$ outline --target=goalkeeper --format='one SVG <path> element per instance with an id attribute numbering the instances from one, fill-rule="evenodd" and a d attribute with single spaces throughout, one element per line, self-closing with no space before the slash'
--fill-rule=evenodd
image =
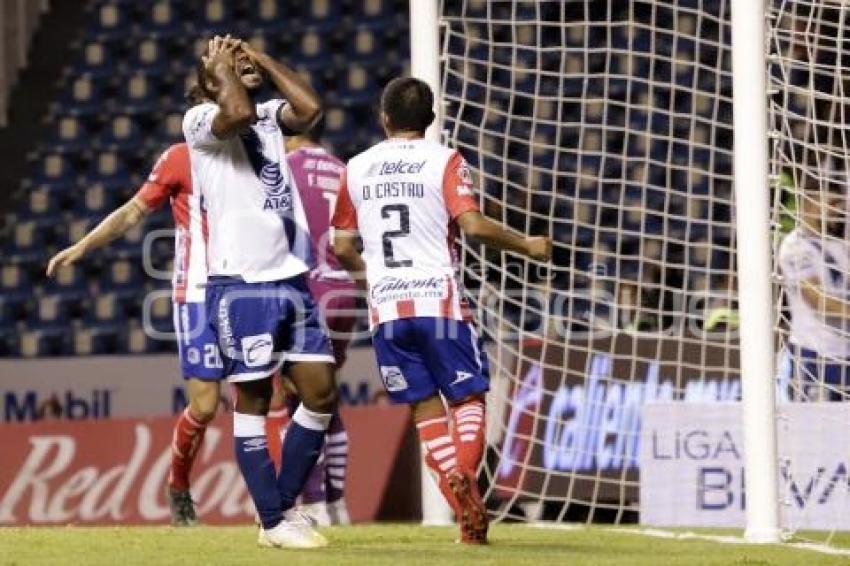
<path id="1" fill-rule="evenodd" d="M 351 159 L 342 180 L 333 219 L 336 257 L 362 287 L 368 279 L 368 303 L 375 351 L 383 382 L 391 400 L 410 404 L 429 468 L 438 476 L 441 491 L 455 511 L 461 525 L 461 542 L 485 543 L 488 524 L 486 510 L 477 490 L 475 474 L 484 451 L 484 395 L 489 386 L 487 361 L 470 318 L 458 272 L 454 242 L 458 229 L 484 243 L 546 262 L 551 256 L 551 240 L 546 237 L 522 237 L 509 232 L 480 214 L 467 164 L 457 151 L 422 138 L 433 119 L 433 95 L 427 84 L 414 78 L 398 78 L 390 82 L 381 97 L 381 121 L 388 139 Z M 363 241 L 363 257 L 357 250 L 357 233 Z M 443 397 L 450 407 L 447 415 Z"/>

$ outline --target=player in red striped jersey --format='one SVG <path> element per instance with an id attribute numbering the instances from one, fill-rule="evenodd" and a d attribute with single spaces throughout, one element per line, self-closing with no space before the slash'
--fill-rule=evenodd
<path id="1" fill-rule="evenodd" d="M 172 523 L 176 526 L 190 526 L 196 524 L 197 518 L 189 490 L 189 475 L 208 423 L 214 418 L 220 398 L 220 383 L 223 378 L 223 369 L 214 338 L 205 322 L 204 285 L 206 278 L 206 218 L 201 209 L 199 194 L 193 188 L 188 148 L 185 143 L 177 143 L 166 149 L 158 159 L 145 183 L 130 200 L 107 217 L 78 242 L 57 254 L 49 262 L 47 273 L 50 277 L 61 267 L 73 264 L 92 251 L 105 246 L 137 225 L 150 213 L 170 201 L 175 227 L 175 251 L 173 281 L 173 306 L 175 333 L 178 343 L 180 363 L 190 402 L 176 422 L 171 450 L 171 466 L 168 482 L 167 496 L 170 506 Z M 186 95 L 191 106 L 204 100 L 199 90 L 193 89 Z"/>
<path id="2" fill-rule="evenodd" d="M 381 119 L 388 139 L 349 160 L 332 223 L 336 230 L 335 253 L 342 264 L 367 290 L 376 357 L 387 392 L 393 401 L 410 403 L 428 465 L 439 479 L 441 490 L 454 509 L 461 526 L 461 541 L 469 543 L 486 543 L 488 516 L 477 490 L 475 474 L 484 451 L 484 395 L 489 388 L 487 361 L 471 322 L 458 273 L 455 239 L 459 230 L 483 243 L 547 262 L 552 254 L 550 237 L 521 237 L 510 232 L 480 214 L 468 167 L 459 152 L 422 138 L 433 119 L 433 95 L 427 84 L 411 77 L 391 80 L 381 97 Z M 357 235 L 363 242 L 363 256 L 357 250 Z M 448 402 L 450 415 L 446 411 L 443 398 Z"/>

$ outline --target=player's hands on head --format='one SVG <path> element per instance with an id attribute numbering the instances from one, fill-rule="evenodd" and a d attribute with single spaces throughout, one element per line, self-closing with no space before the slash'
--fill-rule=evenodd
<path id="1" fill-rule="evenodd" d="M 73 245 L 61 251 L 51 258 L 48 264 L 46 272 L 47 276 L 51 277 L 54 276 L 59 269 L 66 266 L 70 266 L 83 257 L 85 253 L 83 249 L 77 245 Z"/>
<path id="2" fill-rule="evenodd" d="M 233 38 L 229 34 L 223 37 L 221 36 L 215 36 L 208 44 L 207 54 L 201 58 L 203 64 L 209 72 L 215 67 L 220 64 L 227 65 L 230 69 L 235 69 L 236 54 L 240 47 L 242 41 L 237 38 Z"/>
<path id="3" fill-rule="evenodd" d="M 525 241 L 527 254 L 530 258 L 541 261 L 548 261 L 551 259 L 552 251 L 552 239 L 548 237 L 533 236 L 531 237 L 527 237 Z"/>

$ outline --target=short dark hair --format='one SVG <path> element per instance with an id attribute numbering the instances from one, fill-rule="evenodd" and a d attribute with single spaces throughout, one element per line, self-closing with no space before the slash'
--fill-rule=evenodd
<path id="1" fill-rule="evenodd" d="M 409 131 L 424 132 L 436 117 L 433 111 L 434 95 L 428 84 L 421 80 L 411 77 L 398 77 L 388 83 L 383 92 L 381 99 L 381 110 L 387 117 L 389 123 L 388 128 L 393 131 Z"/>
<path id="2" fill-rule="evenodd" d="M 198 83 L 193 83 L 184 94 L 185 100 L 187 104 L 190 108 L 202 103 L 209 98 Z"/>

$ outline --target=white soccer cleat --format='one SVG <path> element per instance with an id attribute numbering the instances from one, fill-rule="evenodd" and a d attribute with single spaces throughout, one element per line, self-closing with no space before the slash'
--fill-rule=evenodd
<path id="1" fill-rule="evenodd" d="M 319 533 L 315 531 L 309 523 L 302 520 L 290 520 L 286 518 L 272 529 L 260 529 L 258 539 L 258 545 L 264 547 L 270 547 L 294 549 L 304 549 L 321 548 L 328 545 L 327 540 Z"/>
<path id="2" fill-rule="evenodd" d="M 331 502 L 326 505 L 331 524 L 336 525 L 350 525 L 351 522 L 346 503 L 344 498 L 337 499 L 339 500 Z"/>
<path id="3" fill-rule="evenodd" d="M 330 513 L 329 505 L 322 501 L 313 503 L 303 504 L 298 507 L 299 511 L 308 517 L 314 525 L 321 526 L 330 526 L 332 523 Z"/>

